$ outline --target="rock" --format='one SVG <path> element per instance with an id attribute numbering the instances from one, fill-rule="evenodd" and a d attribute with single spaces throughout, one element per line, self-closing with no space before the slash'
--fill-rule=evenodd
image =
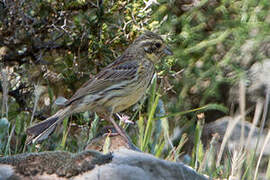
<path id="1" fill-rule="evenodd" d="M 110 162 L 113 159 L 111 154 L 104 155 L 98 152 L 94 151 L 85 151 L 75 154 L 67 152 L 59 151 L 50 151 L 48 152 L 21 154 L 13 156 L 9 156 L 0 158 L 0 169 L 4 168 L 5 169 L 0 171 L 0 179 L 7 179 L 7 177 L 15 177 L 18 179 L 48 179 L 46 180 L 54 179 L 58 177 L 64 178 L 68 178 L 76 176 L 81 173 L 94 169 L 96 165 L 99 165 Z"/>
<path id="2" fill-rule="evenodd" d="M 86 151 L 76 154 L 58 151 L 52 152 L 33 153 L 16 155 L 14 156 L 0 158 L 0 179 L 15 179 L 19 180 L 34 179 L 38 180 L 41 179 L 51 180 L 56 179 L 68 179 L 79 180 L 83 179 L 100 180 L 157 180 L 161 179 L 180 180 L 184 179 L 205 180 L 208 178 L 195 172 L 193 169 L 181 163 L 171 162 L 159 159 L 151 155 L 144 153 L 125 149 L 121 149 L 115 152 L 104 155 L 98 152 L 92 151 Z"/>
<path id="3" fill-rule="evenodd" d="M 270 93 L 270 79 L 269 81 L 270 74 L 270 70 L 269 72 L 270 66 L 270 59 L 266 59 L 262 62 L 258 62 L 252 65 L 248 73 L 249 78 L 250 82 L 248 87 L 247 89 L 247 93 L 252 96 L 249 97 L 254 98 L 254 95 L 257 95 L 256 99 L 253 99 L 253 101 L 256 101 L 257 98 L 260 97 L 264 98 L 266 93 L 266 92 Z"/>
<path id="4" fill-rule="evenodd" d="M 108 126 L 101 129 L 101 131 L 92 139 L 91 139 L 90 143 L 86 146 L 85 150 L 95 150 L 101 152 L 109 152 L 116 151 L 122 148 L 129 149 L 136 151 L 140 151 L 140 149 L 134 145 L 131 141 L 131 140 L 128 142 L 126 142 L 125 138 L 119 135 L 113 126 Z M 106 140 L 108 140 L 107 145 L 105 144 Z M 103 149 L 106 148 L 108 149 Z"/>
<path id="5" fill-rule="evenodd" d="M 226 116 L 224 117 L 216 120 L 216 121 L 206 124 L 205 125 L 203 129 L 202 138 L 204 145 L 208 144 L 210 140 L 214 134 L 218 134 L 219 136 L 219 142 L 218 147 L 222 142 L 224 138 L 228 125 L 233 123 L 238 120 L 238 121 L 230 134 L 230 136 L 228 141 L 227 148 L 229 148 L 229 150 L 233 150 L 236 148 L 240 145 L 241 131 L 241 121 L 235 117 Z M 246 149 L 249 150 L 255 150 L 258 137 L 260 136 L 259 141 L 257 152 L 257 153 L 261 152 L 263 144 L 265 140 L 267 133 L 265 130 L 262 135 L 261 137 L 259 128 L 255 127 L 254 127 L 252 135 L 250 136 L 250 140 L 248 140 L 249 135 L 254 125 L 246 121 L 244 123 L 244 143 Z M 264 155 L 270 155 L 270 143 L 268 143 L 267 146 L 264 151 Z"/>
<path id="6" fill-rule="evenodd" d="M 106 165 L 97 167 L 92 171 L 85 174 L 88 178 L 95 180 L 99 179 L 106 180 L 115 180 L 113 179 L 124 180 L 128 179 L 131 180 L 157 180 L 161 179 L 180 180 L 185 179 L 202 180 L 207 178 L 197 173 L 191 168 L 181 163 L 171 162 L 159 159 L 151 155 L 139 152 L 129 150 L 125 149 L 121 149 L 117 152 L 113 153 L 113 158 L 112 162 Z M 77 177 L 76 180 L 80 179 L 80 177 Z"/>
<path id="7" fill-rule="evenodd" d="M 270 93 L 270 82 L 269 78 L 270 74 L 269 68 L 270 70 L 270 59 L 265 59 L 261 62 L 257 62 L 252 65 L 247 72 L 245 79 L 243 81 L 245 82 L 247 98 L 247 103 L 249 103 L 248 107 L 249 107 L 260 99 L 264 100 L 266 93 Z M 236 103 L 238 103 L 239 99 L 239 83 L 236 83 L 235 85 L 231 87 L 229 94 L 229 102 Z"/>
<path id="8" fill-rule="evenodd" d="M 126 143 L 125 139 L 121 136 L 117 135 L 111 136 L 109 134 L 106 136 L 100 136 L 93 139 L 91 141 L 86 147 L 86 150 L 95 150 L 100 152 L 109 151 L 118 150 L 122 148 L 131 149 L 128 143 Z M 104 145 L 107 139 L 108 137 L 109 139 L 108 146 L 106 150 L 104 149 Z"/>

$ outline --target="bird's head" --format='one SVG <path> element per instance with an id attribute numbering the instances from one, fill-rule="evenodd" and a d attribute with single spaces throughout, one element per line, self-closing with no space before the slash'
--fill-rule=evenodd
<path id="1" fill-rule="evenodd" d="M 170 49 L 165 43 L 161 36 L 155 33 L 148 31 L 145 32 L 145 33 L 141 35 L 135 40 L 133 44 L 142 52 L 146 55 L 148 59 L 155 63 L 159 61 L 161 57 L 169 55 L 173 55 L 173 53 Z"/>

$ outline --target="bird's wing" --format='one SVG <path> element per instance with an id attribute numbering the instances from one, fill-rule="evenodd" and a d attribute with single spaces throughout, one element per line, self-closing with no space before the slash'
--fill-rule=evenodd
<path id="1" fill-rule="evenodd" d="M 138 61 L 134 60 L 131 59 L 134 57 L 121 56 L 115 61 L 111 64 L 109 65 L 100 72 L 93 78 L 86 82 L 82 87 L 78 89 L 74 95 L 66 102 L 66 106 L 79 99 L 84 97 L 85 96 L 90 94 L 94 94 L 102 91 L 110 87 L 112 87 L 116 84 L 120 84 L 120 82 L 131 79 L 135 77 L 139 66 Z"/>

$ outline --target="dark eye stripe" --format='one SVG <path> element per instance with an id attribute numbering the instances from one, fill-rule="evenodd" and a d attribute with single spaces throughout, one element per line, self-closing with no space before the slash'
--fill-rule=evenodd
<path id="1" fill-rule="evenodd" d="M 157 42 L 156 44 L 155 42 L 155 46 L 158 48 L 162 47 L 161 46 L 161 43 Z"/>

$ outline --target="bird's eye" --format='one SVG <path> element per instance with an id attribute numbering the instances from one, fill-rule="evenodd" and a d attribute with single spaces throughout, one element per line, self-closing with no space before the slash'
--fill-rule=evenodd
<path id="1" fill-rule="evenodd" d="M 157 42 L 156 44 L 155 42 L 155 46 L 158 48 L 162 47 L 161 46 L 161 43 Z"/>

